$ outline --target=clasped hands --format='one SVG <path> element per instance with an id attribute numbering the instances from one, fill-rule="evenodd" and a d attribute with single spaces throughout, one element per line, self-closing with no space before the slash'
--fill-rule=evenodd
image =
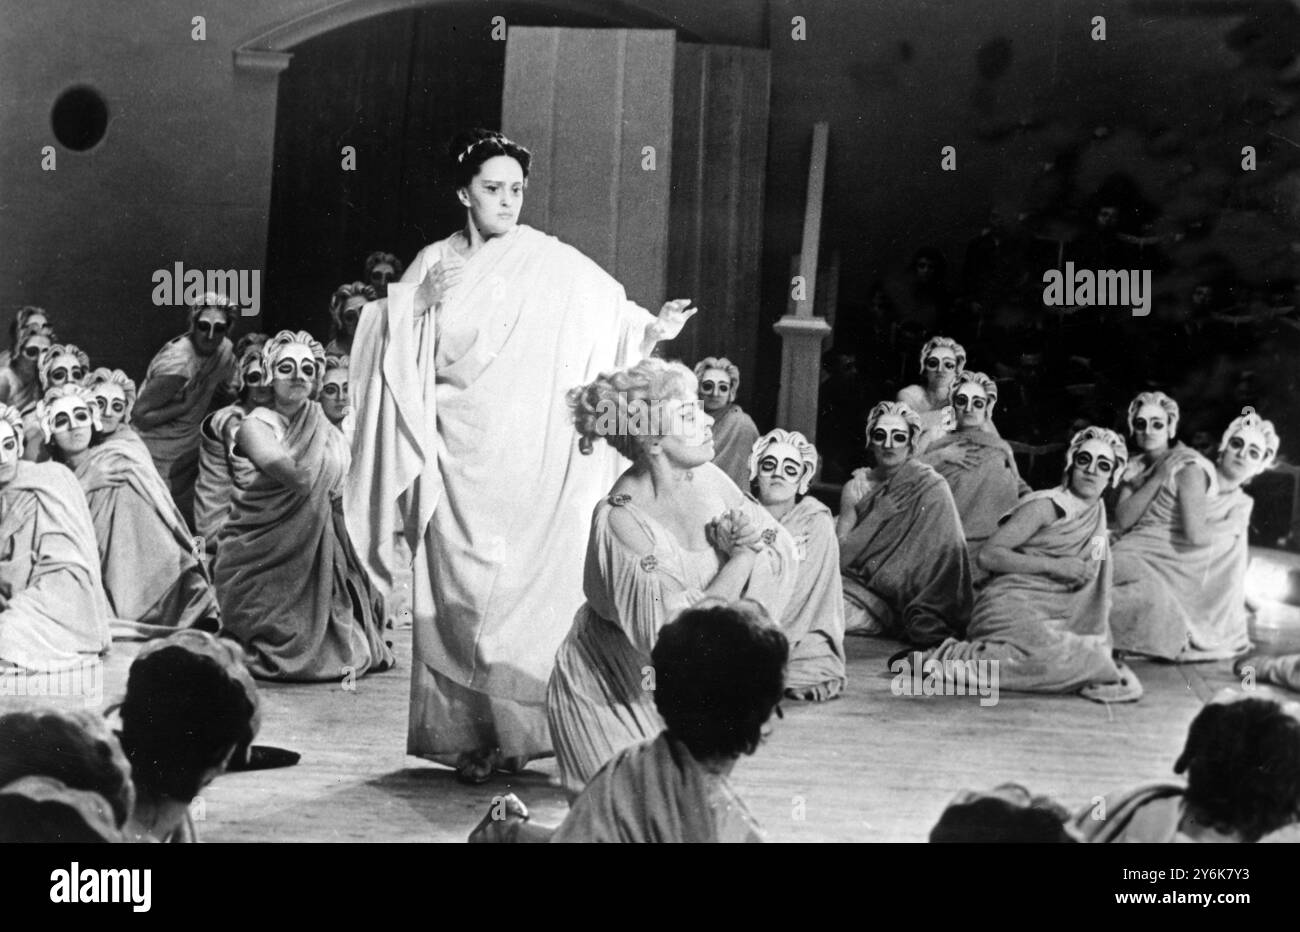
<path id="1" fill-rule="evenodd" d="M 766 531 L 739 509 L 732 509 L 713 519 L 706 527 L 706 537 L 711 545 L 720 552 L 733 556 L 747 548 L 756 553 L 763 551 L 774 539 L 770 531 Z"/>

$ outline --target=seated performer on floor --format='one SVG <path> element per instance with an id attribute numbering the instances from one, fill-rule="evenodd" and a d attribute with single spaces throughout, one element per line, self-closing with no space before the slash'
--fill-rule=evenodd
<path id="1" fill-rule="evenodd" d="M 469 838 L 470 842 L 670 842 L 695 843 L 763 841 L 758 826 L 726 779 L 741 756 L 754 753 L 763 739 L 763 729 L 782 696 L 787 643 L 760 606 L 747 600 L 729 604 L 717 599 L 698 604 L 662 628 L 651 654 L 654 678 L 653 700 L 665 727 L 657 736 L 621 750 L 593 776 L 558 829 L 529 824 L 527 810 L 513 794 L 498 800 Z"/>
<path id="2" fill-rule="evenodd" d="M 844 607 L 834 518 L 826 505 L 806 493 L 819 464 L 816 448 L 800 433 L 775 429 L 754 443 L 749 460 L 748 471 L 759 501 L 788 530 L 795 541 L 798 564 L 797 580 L 780 625 L 790 644 L 790 658 L 786 676 L 786 694 L 789 699 L 823 701 L 837 697 L 845 685 Z"/>
<path id="3" fill-rule="evenodd" d="M 1034 692 L 1077 692 L 1103 702 L 1136 701 L 1141 695 L 1141 684 L 1126 666 L 1113 660 L 1108 625 L 1111 566 L 1106 554 L 1106 526 L 1102 494 L 1124 467 L 1128 454 L 1123 440 L 1111 430 L 1089 426 L 1071 440 L 1061 487 L 1034 492 L 1022 499 L 981 551 L 980 561 L 992 577 L 978 594 L 965 640 L 949 639 L 925 656 L 927 661 L 997 661 L 1000 689 Z"/>
<path id="4" fill-rule="evenodd" d="M 956 426 L 956 414 L 952 407 L 952 395 L 958 376 L 964 371 L 967 359 L 965 349 L 953 339 L 942 336 L 934 336 L 925 343 L 920 354 L 920 372 L 924 377 L 924 383 L 905 386 L 898 392 L 897 401 L 905 404 L 919 416 L 923 431 L 917 441 L 917 452 L 925 452 L 931 443 L 948 433 Z"/>
<path id="5" fill-rule="evenodd" d="M 590 452 L 599 438 L 634 462 L 593 511 L 583 585 L 586 600 L 557 653 L 547 692 L 547 714 L 563 786 L 572 796 L 619 750 L 658 734 L 662 726 L 647 679 L 651 651 L 661 628 L 680 612 L 709 594 L 730 600 L 743 595 L 761 604 L 773 618 L 782 618 L 797 575 L 793 538 L 779 523 L 712 464 L 711 418 L 700 410 L 695 377 L 685 366 L 652 358 L 573 390 L 569 397 L 582 451 Z"/>
<path id="6" fill-rule="evenodd" d="M 1224 433 L 1217 467 L 1182 443 L 1170 447 L 1178 416 L 1178 405 L 1161 394 L 1142 393 L 1130 407 L 1130 424 L 1149 464 L 1131 482 L 1136 491 L 1121 499 L 1115 513 L 1122 533 L 1111 548 L 1116 566 L 1111 625 L 1115 648 L 1166 659 L 1204 661 L 1230 658 L 1250 648 L 1244 583 L 1248 561 L 1248 530 L 1253 501 L 1240 487 L 1273 463 L 1279 443 L 1272 424 L 1248 409 Z"/>
<path id="7" fill-rule="evenodd" d="M 204 787 L 228 768 L 236 754 L 248 748 L 260 725 L 259 696 L 236 644 L 196 630 L 185 630 L 145 646 L 130 665 L 124 698 L 117 710 L 121 723 L 120 742 L 130 764 L 137 802 L 124 831 L 127 841 L 197 842 L 189 806 Z"/>
<path id="8" fill-rule="evenodd" d="M 854 633 L 895 637 L 917 647 L 929 647 L 966 630 L 972 603 L 972 574 L 960 520 L 951 491 L 940 475 L 915 457 L 915 444 L 922 431 L 920 419 L 906 404 L 882 401 L 871 410 L 867 425 L 868 448 L 876 462 L 873 468 L 856 470 L 843 490 L 837 525 L 847 630 Z"/>
<path id="9" fill-rule="evenodd" d="M 95 662 L 110 646 L 109 609 L 102 585 L 95 534 L 85 497 L 73 474 L 61 464 L 22 462 L 23 438 L 21 417 L 14 408 L 0 403 L 0 666 L 42 671 L 64 669 Z"/>
<path id="10" fill-rule="evenodd" d="M 249 341 L 240 353 L 231 387 L 237 401 L 208 415 L 201 424 L 200 437 L 199 470 L 195 487 L 195 530 L 201 539 L 208 559 L 215 556 L 218 536 L 228 514 L 234 481 L 231 457 L 237 432 L 245 415 L 256 407 L 272 405 L 273 397 L 269 379 L 263 367 L 262 346 L 265 341 Z"/>
<path id="11" fill-rule="evenodd" d="M 1020 476 L 1011 447 L 991 429 L 998 394 L 997 383 L 983 373 L 963 370 L 954 384 L 952 402 L 957 418 L 957 430 L 935 439 L 919 460 L 933 467 L 949 484 L 961 521 L 977 587 L 985 576 L 977 563 L 979 551 L 997 528 L 999 520 L 1011 510 L 1020 498 L 1032 491 Z"/>
<path id="12" fill-rule="evenodd" d="M 50 456 L 37 408 L 39 403 L 49 390 L 71 384 L 80 384 L 89 370 L 89 357 L 76 345 L 55 343 L 43 352 L 38 363 L 38 382 L 41 392 L 23 411 L 25 440 L 24 459 L 31 462 L 45 462 Z"/>
<path id="13" fill-rule="evenodd" d="M 123 842 L 121 831 L 133 811 L 135 800 L 130 764 L 104 719 L 92 711 L 45 708 L 13 712 L 0 717 L 0 843 L 63 842 Z"/>
<path id="14" fill-rule="evenodd" d="M 168 341 L 150 363 L 133 412 L 133 423 L 152 454 L 153 460 L 187 522 L 193 521 L 193 497 L 198 465 L 198 454 L 201 422 L 209 412 L 215 395 L 226 396 L 236 360 L 228 335 L 238 312 L 224 296 L 210 292 L 189 308 L 189 331 Z"/>
<path id="15" fill-rule="evenodd" d="M 325 348 L 327 356 L 349 356 L 362 311 L 368 303 L 377 299 L 376 288 L 359 281 L 348 284 L 341 285 L 332 295 L 329 310 L 331 321 L 330 339 Z"/>
<path id="16" fill-rule="evenodd" d="M 92 430 L 99 429 L 98 412 L 91 390 L 75 384 L 51 389 L 38 407 L 44 436 L 54 459 L 72 470 L 85 493 L 97 540 L 101 577 L 111 612 L 114 636 L 147 638 L 167 635 L 178 627 L 205 626 L 215 630 L 219 616 L 216 595 L 205 567 L 194 553 L 191 536 L 144 446 L 133 437 L 110 435 L 92 447 Z"/>
<path id="17" fill-rule="evenodd" d="M 707 357 L 695 365 L 694 373 L 699 385 L 699 397 L 705 412 L 712 418 L 715 454 L 714 463 L 742 489 L 748 489 L 749 476 L 748 465 L 750 452 L 759 433 L 752 419 L 736 402 L 740 376 L 738 367 L 726 358 Z"/>
<path id="18" fill-rule="evenodd" d="M 1188 730 L 1185 747 L 1174 766 L 1175 774 L 1186 774 L 1186 784 L 1156 783 L 1106 796 L 1102 802 L 1086 807 L 1075 816 L 1074 825 L 1090 843 L 1256 842 L 1300 821 L 1300 708 L 1294 703 L 1281 704 L 1274 699 L 1224 691 L 1199 711 Z"/>
<path id="19" fill-rule="evenodd" d="M 385 605 L 356 559 L 342 521 L 340 498 L 350 459 L 346 441 L 312 399 L 319 386 L 325 359 L 323 348 L 308 333 L 283 330 L 263 347 L 263 369 L 271 375 L 273 404 L 251 410 L 238 429 L 232 456 L 234 481 L 229 514 L 220 531 L 214 572 L 225 631 L 242 643 L 250 655 L 249 668 L 259 678 L 304 681 L 333 681 L 391 668 L 395 659 L 383 636 Z"/>

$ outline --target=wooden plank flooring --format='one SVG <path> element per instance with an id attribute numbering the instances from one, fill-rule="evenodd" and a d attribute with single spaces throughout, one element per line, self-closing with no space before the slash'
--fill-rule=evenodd
<path id="1" fill-rule="evenodd" d="M 1011 779 L 1077 808 L 1097 795 L 1145 781 L 1169 778 L 1190 720 L 1207 697 L 1236 682 L 1227 662 L 1189 666 L 1134 663 L 1147 692 L 1140 703 L 1109 708 L 1076 698 L 1001 693 L 997 706 L 981 707 L 977 697 L 909 697 L 893 695 L 884 661 L 897 648 L 893 642 L 850 638 L 850 684 L 843 698 L 819 707 L 789 703 L 764 747 L 738 765 L 733 781 L 773 841 L 923 841 L 948 800 L 961 788 L 986 788 Z M 204 791 L 200 832 L 205 841 L 462 841 L 496 795 L 509 789 L 524 798 L 540 823 L 558 823 L 565 809 L 562 795 L 548 784 L 555 774 L 554 760 L 537 762 L 523 775 L 473 788 L 457 784 L 450 770 L 404 755 L 410 663 L 410 628 L 395 632 L 399 669 L 359 679 L 351 692 L 336 684 L 262 686 L 264 726 L 258 742 L 298 749 L 304 760 L 292 769 L 225 775 Z M 118 643 L 105 666 L 103 706 L 120 694 L 136 644 Z M 77 697 L 0 697 L 0 710 L 44 704 L 83 705 Z M 1297 649 L 1298 632 L 1278 641 L 1271 645 Z"/>

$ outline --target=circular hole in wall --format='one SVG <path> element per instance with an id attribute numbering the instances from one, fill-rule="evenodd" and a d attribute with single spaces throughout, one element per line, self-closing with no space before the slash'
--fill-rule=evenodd
<path id="1" fill-rule="evenodd" d="M 86 86 L 77 86 L 64 91 L 55 102 L 51 117 L 54 135 L 63 146 L 74 151 L 86 151 L 98 144 L 105 134 L 108 122 L 108 107 L 102 95 L 94 89 Z"/>

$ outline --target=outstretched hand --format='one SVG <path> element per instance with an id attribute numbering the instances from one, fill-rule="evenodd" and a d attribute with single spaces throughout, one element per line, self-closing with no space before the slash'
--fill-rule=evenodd
<path id="1" fill-rule="evenodd" d="M 647 328 L 648 334 L 652 333 L 655 341 L 672 340 L 679 334 L 687 321 L 698 312 L 698 308 L 690 307 L 691 299 L 675 299 L 667 302 L 663 305 L 656 320 Z"/>

